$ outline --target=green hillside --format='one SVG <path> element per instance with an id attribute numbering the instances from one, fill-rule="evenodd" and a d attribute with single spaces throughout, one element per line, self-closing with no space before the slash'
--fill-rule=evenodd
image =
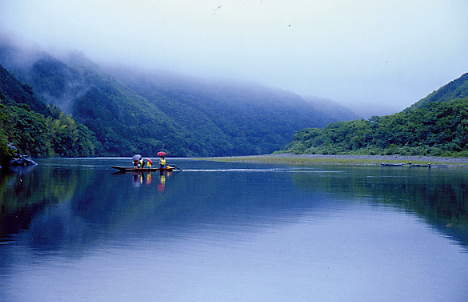
<path id="1" fill-rule="evenodd" d="M 31 87 L 20 82 L 15 78 L 5 69 L 0 64 L 0 99 L 2 99 L 4 103 L 12 105 L 13 104 L 19 104 L 19 103 L 27 105 L 32 110 L 39 113 L 46 115 L 50 115 L 51 113 L 48 107 L 42 102 L 38 101 L 34 95 Z"/>
<path id="2" fill-rule="evenodd" d="M 409 109 L 419 108 L 427 106 L 433 103 L 440 102 L 446 102 L 455 99 L 460 99 L 468 97 L 468 73 L 465 73 L 459 78 L 450 82 L 439 89 L 433 92 L 424 98 L 412 105 Z"/>
<path id="3" fill-rule="evenodd" d="M 72 112 L 75 118 L 86 125 L 97 134 L 96 136 L 103 146 L 99 151 L 99 155 L 129 155 L 137 153 L 154 154 L 161 150 L 165 150 L 174 155 L 190 155 L 195 153 L 190 145 L 191 139 L 186 130 L 179 127 L 153 104 L 141 97 L 113 83 L 101 83 L 89 89 L 85 94 L 74 101 Z"/>
<path id="4" fill-rule="evenodd" d="M 336 105 L 338 114 L 320 111 L 321 106 L 291 93 L 261 87 L 255 85 L 209 82 L 171 75 L 167 73 L 150 74 L 124 69 L 118 71 L 109 69 L 105 70 L 82 56 L 75 55 L 65 59 L 58 59 L 46 54 L 34 54 L 28 63 L 17 64 L 15 59 L 21 51 L 9 51 L 7 47 L 0 48 L 0 63 L 4 62 L 21 79 L 30 85 L 44 101 L 57 106 L 93 131 L 100 144 L 96 153 L 100 155 L 128 156 L 136 153 L 153 154 L 160 150 L 165 150 L 174 156 L 206 156 L 256 154 L 269 153 L 286 144 L 293 133 L 308 126 L 322 127 L 331 122 L 355 118 L 354 113 Z"/>
<path id="5" fill-rule="evenodd" d="M 20 77 L 29 83 L 40 95 L 45 101 L 58 107 L 70 114 L 79 122 L 84 124 L 95 133 L 98 143 L 96 153 L 102 156 L 129 155 L 136 153 L 154 154 L 158 151 L 163 149 L 174 155 L 192 155 L 197 153 L 190 148 L 192 140 L 188 131 L 179 127 L 156 106 L 119 83 L 111 77 L 100 71 L 98 67 L 90 62 L 82 60 L 76 64 L 66 64 L 62 61 L 48 55 L 42 55 L 29 66 L 22 66 L 14 68 Z"/>
<path id="6" fill-rule="evenodd" d="M 171 77 L 158 74 L 147 74 L 126 70 L 112 73 L 119 81 L 156 105 L 184 129 L 194 129 L 191 134 L 204 144 L 202 145 L 211 151 L 205 155 L 259 154 L 272 152 L 287 142 L 289 137 L 297 130 L 311 124 L 320 127 L 334 121 L 356 117 L 351 112 L 344 109 L 341 115 L 333 116 L 323 112 L 311 101 L 307 101 L 293 93 L 265 88 L 260 86 L 237 83 L 211 82 L 180 77 Z M 343 107 L 336 106 L 337 111 Z"/>
<path id="7" fill-rule="evenodd" d="M 94 154 L 96 143 L 93 133 L 86 127 L 78 123 L 72 118 L 54 107 L 47 106 L 36 98 L 31 88 L 23 84 L 11 75 L 7 70 L 0 66 L 0 165 L 4 165 L 15 153 L 28 154 L 35 157 L 56 156 L 89 156 Z M 14 146 L 16 151 L 7 145 Z"/>
<path id="8" fill-rule="evenodd" d="M 387 154 L 422 155 L 468 156 L 468 73 L 463 76 L 434 92 L 405 111 L 391 115 L 379 117 L 374 117 L 368 120 L 358 120 L 347 122 L 333 123 L 322 129 L 312 128 L 305 129 L 296 133 L 292 142 L 287 147 L 285 151 L 299 153 L 337 154 Z"/>

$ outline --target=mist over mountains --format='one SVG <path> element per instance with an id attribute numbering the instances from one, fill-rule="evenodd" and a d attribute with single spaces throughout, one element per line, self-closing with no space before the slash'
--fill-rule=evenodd
<path id="1" fill-rule="evenodd" d="M 22 82 L 30 86 L 39 99 L 46 103 L 55 105 L 91 130 L 99 143 L 96 155 L 130 155 L 134 153 L 154 154 L 160 150 L 167 150 L 171 155 L 184 156 L 202 156 L 256 154 L 269 153 L 282 147 L 289 142 L 294 132 L 307 127 L 322 127 L 331 122 L 356 118 L 355 114 L 340 105 L 319 99 L 305 98 L 290 92 L 240 82 L 210 81 L 157 71 L 143 71 L 127 67 L 101 66 L 78 54 L 73 54 L 64 58 L 55 57 L 45 52 L 30 52 L 6 43 L 0 43 L 0 63 Z"/>
<path id="2" fill-rule="evenodd" d="M 304 153 L 335 154 L 388 154 L 451 156 L 459 156 L 466 157 L 468 153 L 468 73 L 465 73 L 458 78 L 439 88 L 401 112 L 385 116 L 375 116 L 368 120 L 360 120 L 332 123 L 322 129 L 312 128 L 305 129 L 296 133 L 294 139 L 287 148 L 287 152 Z"/>
<path id="3" fill-rule="evenodd" d="M 94 135 L 89 129 L 61 111 L 55 106 L 44 103 L 38 99 L 31 87 L 19 81 L 10 73 L 0 65 L 0 166 L 10 166 L 10 160 L 20 154 L 25 154 L 36 157 L 60 156 L 65 157 L 90 156 L 94 155 L 98 143 Z"/>

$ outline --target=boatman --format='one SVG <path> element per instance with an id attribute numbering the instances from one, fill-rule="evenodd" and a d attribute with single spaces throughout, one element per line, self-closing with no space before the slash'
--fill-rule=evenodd
<path id="1" fill-rule="evenodd" d="M 159 161 L 160 165 L 160 169 L 162 169 L 166 167 L 166 160 L 164 156 L 161 156 Z"/>

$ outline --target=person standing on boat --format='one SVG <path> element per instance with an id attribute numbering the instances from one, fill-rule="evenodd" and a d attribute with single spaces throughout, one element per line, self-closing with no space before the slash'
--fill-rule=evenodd
<path id="1" fill-rule="evenodd" d="M 165 156 L 167 155 L 166 152 L 161 151 L 157 153 L 157 157 L 158 156 L 160 157 L 159 161 L 160 167 L 160 169 L 164 169 L 165 168 L 167 163 L 166 162 Z"/>
<path id="2" fill-rule="evenodd" d="M 160 166 L 161 169 L 165 168 L 167 163 L 166 164 L 166 160 L 164 156 L 161 156 L 159 160 Z"/>

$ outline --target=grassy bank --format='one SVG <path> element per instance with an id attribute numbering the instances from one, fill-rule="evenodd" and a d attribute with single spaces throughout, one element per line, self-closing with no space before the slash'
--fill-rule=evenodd
<path id="1" fill-rule="evenodd" d="M 284 154 L 275 154 L 273 155 L 237 156 L 235 157 L 218 157 L 198 158 L 196 159 L 223 162 L 239 162 L 262 163 L 301 165 L 331 164 L 344 165 L 379 165 L 382 163 L 395 163 L 430 164 L 434 167 L 468 167 L 468 158 L 423 157 L 413 156 L 375 156 L 369 155 L 365 156 L 341 155 L 306 155 Z"/>

